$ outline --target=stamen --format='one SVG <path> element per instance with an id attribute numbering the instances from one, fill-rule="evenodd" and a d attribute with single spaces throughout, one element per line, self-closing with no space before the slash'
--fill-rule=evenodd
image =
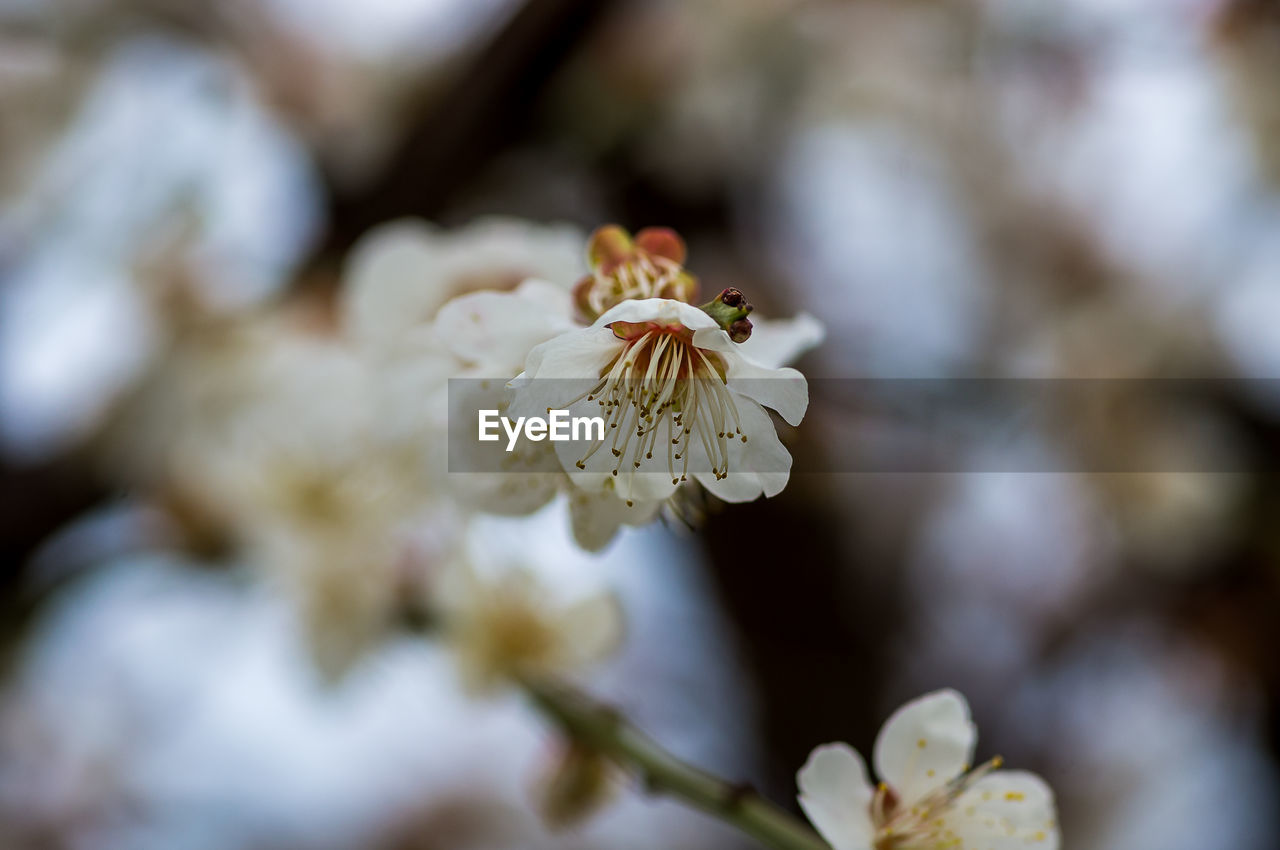
<path id="1" fill-rule="evenodd" d="M 675 485 L 687 479 L 691 448 L 699 441 L 717 480 L 727 477 L 729 470 L 729 442 L 735 437 L 746 439 L 735 400 L 715 359 L 692 345 L 688 331 L 681 327 L 651 324 L 646 328 L 632 326 L 632 334 L 616 330 L 625 347 L 603 372 L 598 382 L 571 402 L 594 401 L 601 407 L 606 421 L 605 438 L 595 440 L 576 464 L 581 470 L 606 442 L 616 461 L 610 473 L 617 478 L 626 463 L 634 471 L 643 471 L 645 462 L 653 460 L 665 420 L 666 470 Z M 635 266 L 615 270 L 611 280 L 628 289 L 678 274 L 682 270 L 659 257 L 639 261 Z M 628 340 L 636 330 L 643 332 Z M 676 461 L 682 462 L 677 475 Z"/>

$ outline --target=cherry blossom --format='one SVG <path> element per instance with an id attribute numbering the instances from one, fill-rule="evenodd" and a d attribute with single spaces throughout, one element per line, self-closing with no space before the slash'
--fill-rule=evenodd
<path id="1" fill-rule="evenodd" d="M 1032 848 L 1055 850 L 1061 845 L 1052 791 L 1041 778 L 1029 772 L 1002 770 L 999 756 L 976 768 L 971 767 L 977 734 L 965 699 L 953 690 L 941 690 L 909 702 L 893 714 L 881 729 L 874 746 L 873 761 L 881 781 L 873 787 L 861 755 L 844 743 L 829 744 L 816 748 L 798 775 L 799 803 L 815 827 L 835 850 L 1008 850 Z"/>

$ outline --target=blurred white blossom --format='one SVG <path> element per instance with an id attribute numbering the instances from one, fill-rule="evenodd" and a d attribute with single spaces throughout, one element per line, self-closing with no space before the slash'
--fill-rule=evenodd
<path id="1" fill-rule="evenodd" d="M 465 686 L 472 692 L 485 691 L 505 682 L 575 674 L 600 661 L 618 647 L 624 631 L 620 605 L 613 595 L 601 590 L 570 599 L 557 598 L 556 587 L 543 581 L 529 567 L 511 566 L 483 571 L 465 565 L 444 579 L 439 601 L 444 633 L 454 651 Z"/>
<path id="2" fill-rule="evenodd" d="M 279 291 L 312 239 L 319 220 L 317 183 L 308 158 L 287 131 L 262 106 L 250 79 L 223 57 L 175 40 L 142 37 L 122 42 L 112 52 L 63 133 L 0 220 L 0 252 L 6 264 L 6 284 L 0 304 L 0 388 L 0 443 L 8 452 L 41 458 L 92 432 L 121 391 L 130 386 L 173 332 L 174 313 L 238 311 Z"/>

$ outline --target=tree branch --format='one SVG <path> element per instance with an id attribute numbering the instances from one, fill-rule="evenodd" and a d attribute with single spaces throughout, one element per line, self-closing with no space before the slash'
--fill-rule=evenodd
<path id="1" fill-rule="evenodd" d="M 630 723 L 619 713 L 564 684 L 526 681 L 522 685 L 535 706 L 574 739 L 595 749 L 638 776 L 648 791 L 669 795 L 734 826 L 774 850 L 830 850 L 827 844 L 805 824 L 761 796 L 750 786 L 733 784 L 675 757 Z"/>

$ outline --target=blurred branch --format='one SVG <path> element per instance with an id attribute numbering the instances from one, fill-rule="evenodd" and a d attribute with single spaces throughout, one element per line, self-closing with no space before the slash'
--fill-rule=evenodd
<path id="1" fill-rule="evenodd" d="M 527 682 L 523 686 L 535 706 L 577 741 L 595 749 L 620 765 L 637 773 L 648 790 L 673 797 L 735 827 L 774 850 L 830 850 L 827 844 L 803 823 L 761 796 L 749 786 L 733 784 L 678 759 L 630 723 L 618 712 L 565 685 Z"/>

